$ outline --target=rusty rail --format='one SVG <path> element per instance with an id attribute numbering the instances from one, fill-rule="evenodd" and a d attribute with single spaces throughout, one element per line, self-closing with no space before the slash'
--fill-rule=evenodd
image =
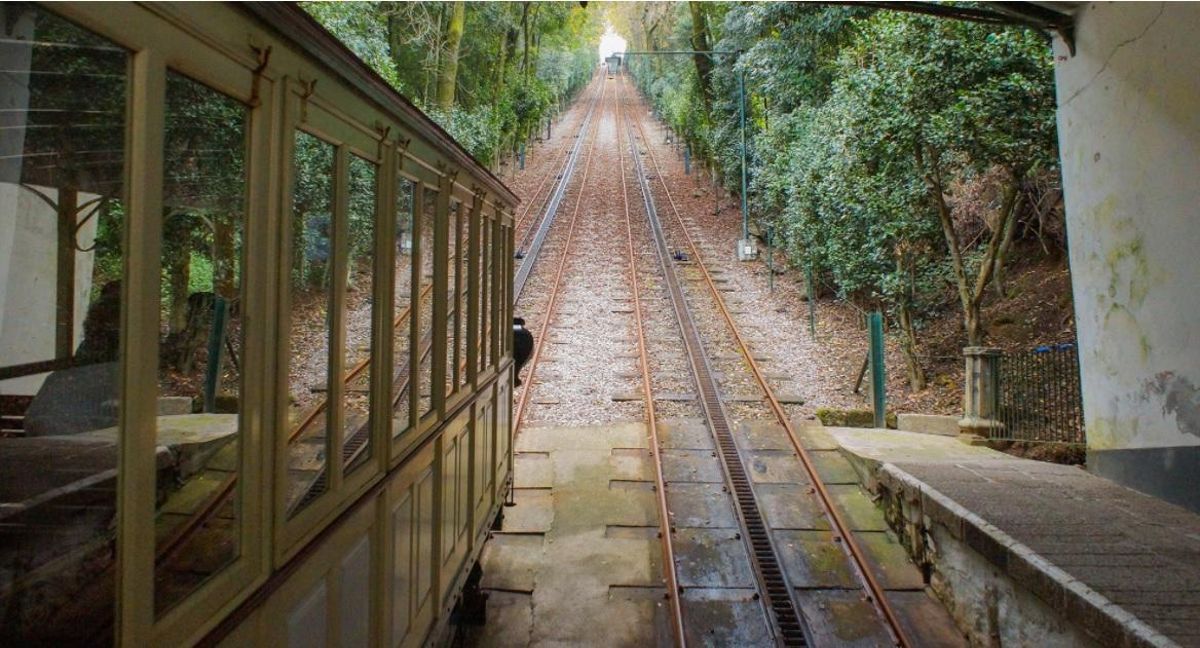
<path id="1" fill-rule="evenodd" d="M 647 216 L 658 259 L 700 398 L 700 402 L 716 445 L 726 487 L 733 497 L 734 508 L 753 571 L 759 584 L 760 603 L 778 644 L 790 647 L 811 645 L 811 632 L 796 602 L 765 520 L 759 507 L 745 466 L 739 453 L 704 346 L 683 292 L 681 283 L 669 261 L 671 255 L 654 203 L 649 183 L 639 157 L 633 127 L 627 131 Z"/>
<path id="2" fill-rule="evenodd" d="M 670 515 L 657 426 L 657 415 L 652 392 L 644 323 L 630 209 L 624 162 L 619 138 L 622 122 L 622 102 L 624 95 L 622 88 L 618 96 L 616 115 L 618 166 L 620 170 L 624 216 L 627 238 L 627 249 L 635 324 L 639 363 L 650 445 L 650 455 L 654 457 L 655 491 L 657 496 L 659 515 L 659 535 L 662 545 L 664 580 L 671 617 L 670 624 L 676 640 L 676 645 L 682 648 L 686 645 L 685 622 L 683 617 L 673 541 L 670 525 Z"/>
<path id="3" fill-rule="evenodd" d="M 834 528 L 834 541 L 843 547 L 863 584 L 867 600 L 871 602 L 887 625 L 896 645 L 906 648 L 912 645 L 905 632 L 882 587 L 874 576 L 864 553 L 828 491 L 805 447 L 800 442 L 793 426 L 754 358 L 723 300 L 694 240 L 689 233 L 652 149 L 647 145 L 646 150 L 681 231 L 718 309 L 727 325 L 778 421 L 784 428 L 814 488 L 824 512 Z M 643 141 L 648 142 L 640 123 L 635 122 Z"/>
<path id="4" fill-rule="evenodd" d="M 528 401 L 534 383 L 534 379 L 561 287 L 564 273 L 575 231 L 581 204 L 595 149 L 595 144 L 599 130 L 598 123 L 592 130 L 587 156 L 578 194 L 573 208 L 566 240 L 560 252 L 559 262 L 554 275 L 549 299 L 544 311 L 544 318 L 535 340 L 533 356 L 529 360 L 530 369 L 526 386 L 522 391 L 513 419 L 514 438 L 518 433 L 525 414 Z M 603 85 L 599 100 L 602 105 L 607 92 L 607 85 Z"/>

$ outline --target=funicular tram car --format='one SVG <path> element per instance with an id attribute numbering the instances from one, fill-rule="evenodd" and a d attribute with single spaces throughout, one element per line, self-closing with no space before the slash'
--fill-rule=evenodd
<path id="1" fill-rule="evenodd" d="M 0 13 L 0 345 L 0 645 L 108 645 L 409 646 L 439 637 L 499 508 L 511 475 L 511 359 L 512 193 L 444 133 L 292 4 L 159 3 L 2 3 Z"/>

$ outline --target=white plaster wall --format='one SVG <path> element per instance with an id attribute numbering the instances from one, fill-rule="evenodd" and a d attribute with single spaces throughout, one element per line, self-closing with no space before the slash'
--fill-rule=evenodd
<path id="1" fill-rule="evenodd" d="M 1076 13 L 1076 54 L 1072 58 L 1060 38 L 1055 42 L 1059 132 L 1088 441 L 1092 450 L 1200 445 L 1200 254 L 1200 37 L 1200 3 L 1120 3 L 1083 4 Z"/>
<path id="2" fill-rule="evenodd" d="M 0 182 L 0 366 L 53 359 L 55 354 L 55 329 L 57 254 L 57 215 L 55 209 L 28 189 L 15 184 Z M 84 319 L 88 308 L 94 262 L 94 252 L 78 252 L 76 255 L 74 347 L 82 341 Z M 32 395 L 37 391 L 47 374 L 0 382 L 0 394 Z M 79 247 L 86 250 L 94 245 L 97 215 L 92 215 L 99 202 L 93 202 L 80 211 L 79 220 L 88 219 L 76 238 Z M 57 190 L 46 187 L 33 187 L 52 200 L 57 200 Z M 84 204 L 98 197 L 93 194 L 79 192 L 79 203 Z"/>

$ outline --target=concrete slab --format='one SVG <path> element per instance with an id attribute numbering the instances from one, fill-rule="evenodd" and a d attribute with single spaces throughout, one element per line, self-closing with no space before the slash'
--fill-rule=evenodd
<path id="1" fill-rule="evenodd" d="M 548 488 L 554 483 L 554 466 L 548 453 L 540 452 L 517 452 L 514 456 L 514 484 L 516 488 Z"/>
<path id="2" fill-rule="evenodd" d="M 943 605 L 926 591 L 888 591 L 886 595 L 906 634 L 913 644 L 925 648 L 966 648 L 969 644 L 965 636 L 956 628 L 952 618 Z"/>
<path id="3" fill-rule="evenodd" d="M 652 456 L 650 450 L 641 448 L 615 448 L 611 450 L 609 462 L 613 477 L 617 479 L 652 481 L 654 476 Z"/>
<path id="4" fill-rule="evenodd" d="M 845 554 L 841 547 L 832 541 L 832 533 L 828 531 L 790 530 L 777 530 L 772 532 L 777 551 L 790 584 L 797 589 L 832 588 L 854 589 L 860 586 Z"/>
<path id="5" fill-rule="evenodd" d="M 887 524 L 882 514 L 868 494 L 857 485 L 831 485 L 826 488 L 852 531 L 883 531 L 888 529 Z"/>
<path id="6" fill-rule="evenodd" d="M 664 480 L 669 484 L 677 482 L 694 482 L 717 483 L 723 482 L 723 475 L 719 458 L 713 457 L 713 452 L 706 450 L 673 450 L 663 449 L 661 453 Z"/>
<path id="7" fill-rule="evenodd" d="M 667 485 L 668 502 L 672 526 L 683 527 L 732 528 L 737 527 L 737 519 L 732 500 L 719 483 L 675 483 Z"/>
<path id="8" fill-rule="evenodd" d="M 897 417 L 897 426 L 900 431 L 904 431 L 929 434 L 935 434 L 944 436 L 957 437 L 960 431 L 958 423 L 960 416 L 950 416 L 910 413 L 899 413 Z"/>
<path id="9" fill-rule="evenodd" d="M 815 496 L 809 492 L 809 487 L 791 484 L 762 484 L 755 488 L 760 509 L 769 527 L 773 529 L 801 529 L 828 530 L 830 526 Z"/>
<path id="10" fill-rule="evenodd" d="M 550 529 L 554 518 L 553 498 L 549 489 L 530 489 L 516 488 L 513 492 L 513 498 L 517 505 L 504 507 L 502 511 L 503 516 L 502 531 L 509 533 L 545 533 Z"/>
<path id="11" fill-rule="evenodd" d="M 500 591 L 488 591 L 487 612 L 487 625 L 480 627 L 469 628 L 466 643 L 481 648 L 523 648 L 529 645 L 529 640 L 532 627 L 532 596 L 527 593 Z M 504 627 L 504 632 L 489 632 L 485 630 L 490 627 Z"/>
<path id="12" fill-rule="evenodd" d="M 679 583 L 682 587 L 721 588 L 755 588 L 755 579 L 745 544 L 735 529 L 678 528 L 674 535 Z"/>
<path id="13" fill-rule="evenodd" d="M 533 592 L 535 575 L 544 559 L 543 546 L 544 536 L 540 534 L 522 534 L 494 533 L 484 548 L 481 558 L 483 577 L 481 584 L 482 588 L 522 592 Z"/>
<path id="14" fill-rule="evenodd" d="M 685 629 L 689 646 L 731 646 L 753 648 L 774 646 L 761 602 L 753 598 L 754 589 L 702 589 L 694 588 L 685 591 L 681 598 L 681 605 L 688 624 Z"/>
<path id="15" fill-rule="evenodd" d="M 792 450 L 793 448 L 787 436 L 786 430 L 780 425 L 776 423 L 760 422 L 744 422 L 738 426 L 734 433 L 736 443 L 741 450 Z"/>
<path id="16" fill-rule="evenodd" d="M 745 458 L 746 469 L 754 483 L 779 483 L 808 484 L 809 480 L 802 464 L 792 451 L 786 450 L 766 450 L 746 453 Z"/>
<path id="17" fill-rule="evenodd" d="M 711 433 L 704 422 L 700 419 L 684 418 L 675 418 L 671 419 L 665 419 L 658 424 L 658 433 L 660 442 L 664 448 L 673 449 L 684 449 L 711 450 L 715 447 Z"/>
<path id="18" fill-rule="evenodd" d="M 531 427 L 522 429 L 515 442 L 515 450 L 519 452 L 526 451 L 581 450 L 608 450 L 615 447 L 646 447 L 646 435 L 644 423 L 630 423 L 571 428 L 559 427 Z"/>
<path id="19" fill-rule="evenodd" d="M 876 532 L 860 531 L 854 533 L 858 543 L 866 554 L 869 566 L 883 588 L 890 590 L 923 590 L 926 584 L 923 575 L 910 559 L 905 548 L 899 543 L 891 532 Z"/>
<path id="20" fill-rule="evenodd" d="M 858 475 L 849 461 L 835 451 L 816 451 L 808 453 L 813 462 L 818 474 L 826 485 L 838 484 L 858 484 Z"/>
<path id="21" fill-rule="evenodd" d="M 871 647 L 885 648 L 893 645 L 887 629 L 872 605 L 863 599 L 860 591 L 817 590 L 811 591 L 800 590 L 796 592 L 796 597 L 805 617 L 809 621 L 815 645 L 862 648 Z"/>
<path id="22" fill-rule="evenodd" d="M 839 450 L 841 447 L 838 440 L 833 437 L 829 430 L 833 428 L 825 428 L 819 425 L 806 424 L 798 425 L 794 422 L 793 427 L 802 446 L 811 451 L 816 450 Z"/>

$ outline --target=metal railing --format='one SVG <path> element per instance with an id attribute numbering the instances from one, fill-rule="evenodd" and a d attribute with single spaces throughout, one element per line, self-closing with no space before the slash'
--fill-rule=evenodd
<path id="1" fill-rule="evenodd" d="M 1000 424 L 990 430 L 990 439 L 1048 443 L 1085 444 L 1085 435 L 1077 347 L 1072 343 L 1039 346 L 1029 352 L 1005 353 L 999 360 L 997 419 Z"/>

